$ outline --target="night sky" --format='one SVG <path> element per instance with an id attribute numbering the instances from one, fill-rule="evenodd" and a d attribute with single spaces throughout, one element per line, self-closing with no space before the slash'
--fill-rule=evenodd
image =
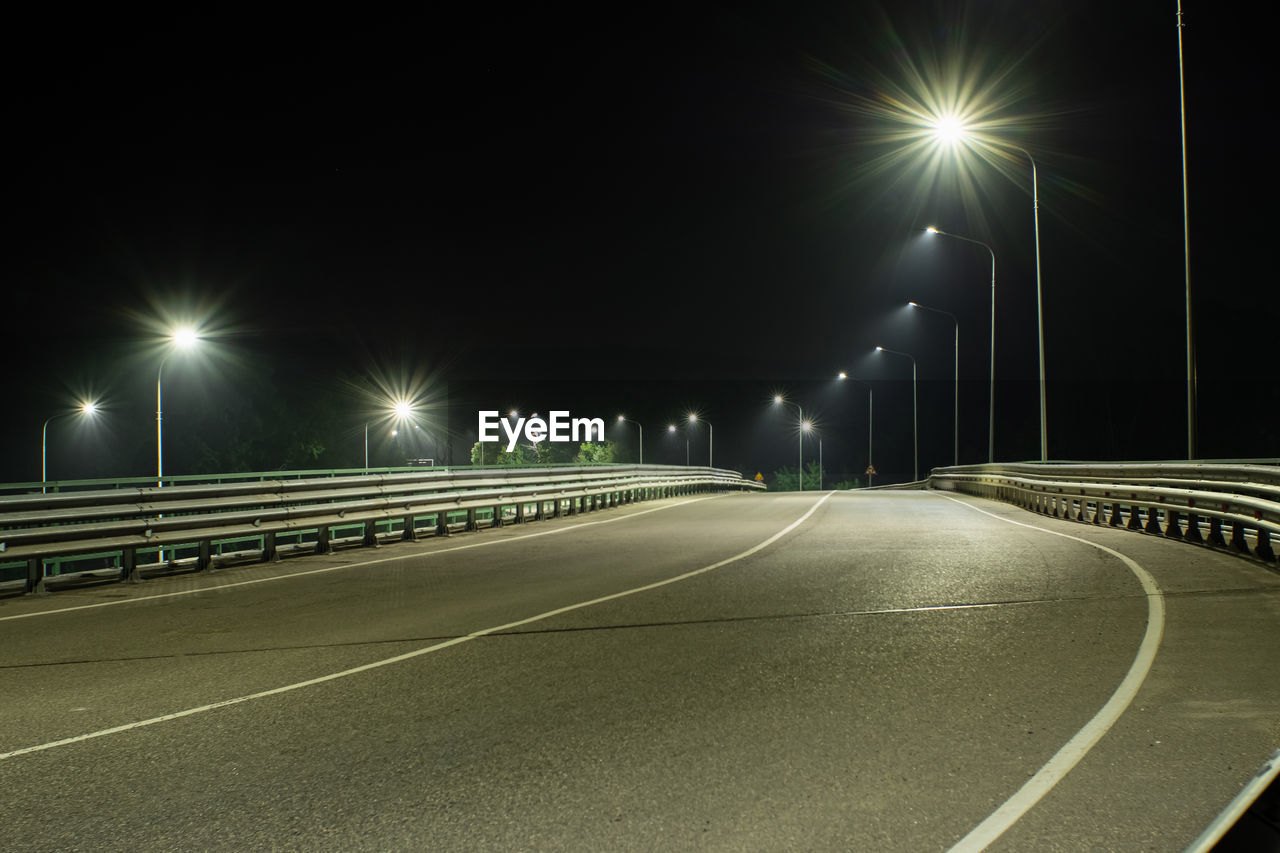
<path id="1" fill-rule="evenodd" d="M 909 315 L 908 299 L 952 312 L 960 322 L 960 462 L 986 461 L 990 266 L 985 249 L 921 232 L 929 224 L 991 244 L 996 253 L 996 460 L 1039 457 L 1034 242 L 1029 167 L 1014 157 L 1002 171 L 960 149 L 941 152 L 937 170 L 902 154 L 907 126 L 884 111 L 892 92 L 946 91 L 960 74 L 988 99 L 971 104 L 1005 142 L 1028 149 L 1038 162 L 1050 459 L 1173 459 L 1186 457 L 1184 267 L 1176 3 L 840 3 L 698 7 L 456 12 L 327 33 L 175 30 L 50 43 L 7 61 L 9 130 L 4 445 L 0 481 L 37 481 L 41 423 L 90 394 L 106 406 L 93 425 L 63 416 L 49 424 L 50 479 L 154 474 L 155 380 L 169 323 L 197 322 L 200 349 L 165 361 L 166 474 L 197 474 L 233 431 L 267 471 L 287 464 L 280 435 L 303 441 L 318 412 L 328 412 L 314 468 L 360 465 L 371 387 L 412 390 L 422 403 L 423 446 L 404 448 L 374 429 L 374 464 L 396 464 L 407 454 L 465 461 L 479 409 L 563 410 L 610 419 L 621 411 L 645 425 L 645 461 L 683 463 L 686 449 L 664 426 L 693 408 L 714 424 L 716 465 L 765 474 L 796 459 L 795 419 L 768 404 L 782 391 L 818 420 L 829 479 L 852 479 L 866 465 L 866 387 L 832 382 L 842 368 L 874 385 L 876 462 L 882 482 L 911 476 L 910 362 L 872 351 L 877 344 L 914 353 L 919 365 L 920 472 L 952 461 L 953 326 L 938 314 Z M 1261 22 L 1195 3 L 1185 15 L 1192 275 L 1199 356 L 1200 457 L 1280 456 L 1280 399 L 1275 340 L 1280 314 L 1267 222 L 1275 195 L 1267 118 L 1275 72 L 1263 64 Z M 691 462 L 706 463 L 706 435 L 691 434 Z M 610 429 L 610 437 L 634 446 L 635 432 Z"/>

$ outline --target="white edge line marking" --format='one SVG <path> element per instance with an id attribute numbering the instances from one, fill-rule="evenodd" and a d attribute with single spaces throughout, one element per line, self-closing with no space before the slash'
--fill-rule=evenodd
<path id="1" fill-rule="evenodd" d="M 1002 517 L 947 495 L 940 496 L 973 510 L 1011 524 L 1080 542 L 1112 555 L 1122 561 L 1137 578 L 1146 593 L 1148 605 L 1147 627 L 1138 651 L 1126 675 L 1104 706 L 1030 779 L 1012 796 L 950 849 L 951 853 L 967 853 L 984 850 L 1034 806 L 1072 769 L 1111 728 L 1128 707 L 1151 669 L 1161 640 L 1165 618 L 1163 593 L 1150 574 L 1132 559 L 1108 547 L 1071 535 Z"/>
<path id="2" fill-rule="evenodd" d="M 777 541 L 808 519 L 835 492 L 828 492 L 798 519 L 760 543 L 738 554 L 701 568 L 659 581 L 589 600 L 568 605 L 508 623 L 483 629 L 429 646 L 341 671 L 291 684 L 88 733 L 19 749 L 0 754 L 0 760 L 8 759 L 153 725 L 316 685 L 402 662 L 486 636 L 576 610 L 676 583 L 714 570 L 752 555 Z"/>
<path id="3" fill-rule="evenodd" d="M 1280 751 L 1278 749 L 1228 805 L 1191 845 L 1187 847 L 1185 853 L 1205 853 L 1213 848 L 1265 790 L 1280 772 Z"/>
<path id="4" fill-rule="evenodd" d="M 266 577 L 199 588 L 136 597 L 5 616 L 0 616 L 0 622 L 28 618 L 53 615 L 82 610 L 129 604 L 146 601 L 220 591 L 233 588 L 363 567 L 400 560 L 431 556 L 482 547 L 493 546 L 531 538 L 568 532 L 591 526 L 616 522 L 700 501 L 714 499 L 721 496 L 707 496 L 684 500 L 677 503 L 650 508 L 624 515 L 575 524 L 503 539 L 493 539 L 413 554 L 402 554 L 363 561 L 300 571 L 276 574 Z"/>

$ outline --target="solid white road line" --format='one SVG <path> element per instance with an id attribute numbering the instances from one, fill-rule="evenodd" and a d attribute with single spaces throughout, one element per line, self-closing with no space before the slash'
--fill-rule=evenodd
<path id="1" fill-rule="evenodd" d="M 0 761 L 153 725 L 296 690 L 343 678 L 409 660 L 483 637 L 580 609 L 669 585 L 712 571 L 750 556 L 777 541 L 808 519 L 834 492 L 828 492 L 799 518 L 765 540 L 743 552 L 709 565 L 673 577 L 593 599 L 564 606 L 512 622 L 487 628 L 406 653 L 304 681 L 109 728 L 15 750 L 0 754 Z"/>
<path id="2" fill-rule="evenodd" d="M 192 595 L 288 579 L 370 566 L 394 561 L 426 557 L 483 547 L 495 546 L 537 537 L 560 534 L 593 526 L 617 522 L 647 514 L 714 498 L 719 496 L 694 498 L 663 506 L 654 507 L 623 515 L 501 539 L 493 539 L 413 554 L 402 554 L 358 562 L 301 571 L 277 574 L 266 577 L 205 587 L 67 607 L 0 617 L 0 622 L 66 613 L 75 611 Z"/>
<path id="3" fill-rule="evenodd" d="M 1071 535 L 1008 519 L 947 495 L 939 495 L 956 503 L 1007 523 L 1086 544 L 1120 559 L 1136 577 L 1146 593 L 1148 605 L 1147 627 L 1138 651 L 1125 677 L 1104 706 L 1029 780 L 1009 799 L 951 848 L 952 853 L 971 853 L 985 849 L 1042 799 L 1090 750 L 1110 729 L 1129 706 L 1152 667 L 1162 635 L 1165 618 L 1163 594 L 1150 574 L 1134 560 L 1108 547 Z"/>

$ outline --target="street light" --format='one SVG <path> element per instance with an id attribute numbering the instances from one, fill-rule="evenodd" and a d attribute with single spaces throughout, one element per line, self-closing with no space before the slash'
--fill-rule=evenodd
<path id="1" fill-rule="evenodd" d="M 631 420 L 620 414 L 617 418 L 618 423 L 631 423 L 637 426 L 639 431 L 639 464 L 643 464 L 643 427 L 638 421 Z"/>
<path id="2" fill-rule="evenodd" d="M 1040 399 L 1041 443 L 1041 461 L 1047 461 L 1047 426 L 1043 324 L 1040 247 L 1038 221 L 1038 190 L 1037 165 L 1029 152 L 1019 146 L 999 140 L 992 140 L 984 137 L 984 141 L 993 147 L 1010 149 L 1020 152 L 1030 162 L 1033 184 L 1033 216 L 1036 268 L 1037 322 L 1038 334 Z M 968 137 L 970 133 L 957 122 L 944 125 L 947 119 L 943 119 L 934 124 L 934 132 L 943 142 L 956 142 Z"/>
<path id="3" fill-rule="evenodd" d="M 819 447 L 819 491 L 823 490 L 823 445 L 820 433 L 818 437 Z M 802 431 L 807 432 L 815 431 L 813 424 L 809 421 L 803 421 L 801 424 Z"/>
<path id="4" fill-rule="evenodd" d="M 163 368 L 169 357 L 173 354 L 174 350 L 170 349 L 165 355 L 158 368 L 157 375 L 157 488 L 163 488 L 163 449 L 162 426 L 162 376 Z M 168 340 L 179 350 L 188 350 L 194 347 L 200 339 L 196 330 L 191 327 L 181 327 L 171 333 Z"/>
<path id="5" fill-rule="evenodd" d="M 688 467 L 690 463 L 689 446 L 689 439 L 686 431 L 686 466 Z M 668 432 L 673 434 L 678 432 L 677 428 L 675 424 L 670 424 L 668 427 Z"/>
<path id="6" fill-rule="evenodd" d="M 925 229 L 928 233 L 950 237 L 981 246 L 987 249 L 991 257 L 991 334 L 989 364 L 990 373 L 989 386 L 989 436 L 988 463 L 994 462 L 994 384 L 995 362 L 994 357 L 995 335 L 994 327 L 995 315 L 995 269 L 996 265 L 994 251 L 991 246 L 983 242 L 941 230 L 931 226 Z"/>
<path id="7" fill-rule="evenodd" d="M 803 426 L 798 431 L 798 490 L 803 492 Z M 774 399 L 774 403 L 780 405 L 788 405 L 793 406 L 797 409 L 798 415 L 798 421 L 802 426 L 804 421 L 802 408 L 796 403 L 786 400 L 780 395 L 775 395 Z"/>
<path id="8" fill-rule="evenodd" d="M 385 414 L 394 418 L 397 424 L 407 421 L 411 421 L 415 413 L 413 403 L 402 398 L 390 400 L 385 410 Z M 364 474 L 368 475 L 369 463 L 369 423 L 367 419 L 364 424 Z M 396 436 L 399 429 L 392 428 L 391 435 Z"/>
<path id="9" fill-rule="evenodd" d="M 907 304 L 913 308 L 935 312 L 949 317 L 955 322 L 955 378 L 953 424 L 953 465 L 958 465 L 958 391 L 959 387 L 958 376 L 958 333 L 959 327 L 957 318 L 951 313 L 941 309 L 936 309 L 912 301 Z"/>
<path id="10" fill-rule="evenodd" d="M 837 379 L 841 381 L 847 380 L 857 382 L 866 386 L 868 393 L 868 462 L 867 470 L 868 486 L 872 486 L 872 481 L 874 469 L 872 458 L 873 442 L 873 390 L 870 383 L 850 377 L 842 370 L 838 375 Z"/>
<path id="11" fill-rule="evenodd" d="M 46 493 L 47 473 L 47 429 L 50 422 L 60 417 L 75 414 L 91 417 L 96 414 L 98 407 L 97 402 L 87 401 L 82 403 L 75 409 L 57 413 L 47 418 L 42 427 L 41 474 L 42 494 Z"/>
<path id="12" fill-rule="evenodd" d="M 709 422 L 700 418 L 696 413 L 689 413 L 688 418 L 690 423 L 703 423 L 708 426 L 709 434 L 709 454 L 708 467 L 714 467 L 713 462 L 713 425 Z"/>
<path id="13" fill-rule="evenodd" d="M 896 354 L 907 357 L 912 361 L 913 371 L 913 482 L 919 482 L 918 469 L 918 429 L 917 406 L 917 365 L 915 357 L 904 352 L 877 346 L 876 351 Z"/>

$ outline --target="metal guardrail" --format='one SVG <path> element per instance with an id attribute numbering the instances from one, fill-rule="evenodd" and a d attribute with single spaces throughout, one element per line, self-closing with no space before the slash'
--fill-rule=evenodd
<path id="1" fill-rule="evenodd" d="M 1277 561 L 1272 538 L 1280 535 L 1280 459 L 1249 463 L 1181 462 L 1153 463 L 1032 463 L 959 466 L 933 469 L 929 482 L 931 488 L 958 491 L 1008 502 L 1045 515 L 1143 532 L 1218 548 L 1273 564 Z"/>
<path id="2" fill-rule="evenodd" d="M 420 470 L 416 472 L 165 487 L 121 487 L 92 491 L 0 496 L 0 561 L 26 563 L 25 592 L 46 592 L 46 561 L 89 555 L 118 562 L 120 580 L 139 581 L 140 556 L 155 551 L 162 565 L 175 565 L 180 548 L 196 550 L 191 565 L 197 570 L 209 569 L 222 545 L 258 543 L 247 552 L 266 562 L 280 559 L 282 547 L 328 554 L 338 541 L 357 540 L 370 547 L 380 544 L 379 525 L 401 539 L 414 540 L 425 534 L 446 535 L 456 529 L 477 530 L 484 519 L 492 526 L 594 510 L 621 503 L 713 490 L 764 488 L 734 472 L 720 469 L 649 465 L 615 465 L 607 466 L 455 470 Z M 358 536 L 339 540 L 333 533 L 359 529 Z M 280 536 L 297 538 L 293 543 L 278 542 Z M 171 549 L 172 559 L 163 560 L 164 549 Z"/>

